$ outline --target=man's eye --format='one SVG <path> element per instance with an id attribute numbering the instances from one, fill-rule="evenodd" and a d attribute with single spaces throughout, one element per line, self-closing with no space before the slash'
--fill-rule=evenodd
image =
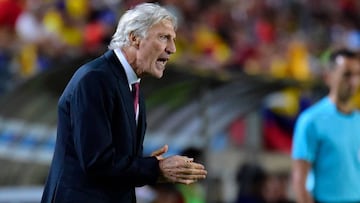
<path id="1" fill-rule="evenodd" d="M 167 40 L 168 38 L 169 37 L 165 35 L 161 35 L 160 38 L 162 40 Z"/>

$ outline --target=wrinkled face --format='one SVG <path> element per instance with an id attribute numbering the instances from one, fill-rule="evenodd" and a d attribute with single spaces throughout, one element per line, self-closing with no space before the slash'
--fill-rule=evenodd
<path id="1" fill-rule="evenodd" d="M 328 82 L 331 92 L 336 95 L 339 101 L 346 102 L 355 94 L 358 89 L 360 85 L 360 61 L 356 58 L 348 58 L 340 56 L 336 60 L 336 68 L 330 72 L 330 77 Z"/>
<path id="2" fill-rule="evenodd" d="M 137 69 L 136 72 L 140 77 L 144 75 L 149 75 L 153 76 L 157 78 L 161 78 L 166 64 L 169 59 L 170 55 L 176 52 L 175 41 L 176 34 L 172 23 L 168 20 L 163 20 L 154 25 L 149 29 L 145 38 L 141 39 L 139 43 L 139 47 L 136 54 L 136 65 Z"/>

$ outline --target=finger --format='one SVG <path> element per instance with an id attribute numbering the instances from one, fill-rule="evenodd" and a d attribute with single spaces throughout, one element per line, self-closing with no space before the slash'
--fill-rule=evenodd
<path id="1" fill-rule="evenodd" d="M 176 178 L 176 183 L 180 183 L 188 185 L 193 183 L 197 182 L 197 179 L 188 179 L 180 178 Z"/>
<path id="2" fill-rule="evenodd" d="M 206 174 L 178 174 L 177 173 L 176 178 L 181 179 L 196 180 L 204 179 L 206 178 Z"/>
<path id="3" fill-rule="evenodd" d="M 192 160 L 191 158 L 187 158 L 182 156 L 175 155 L 175 156 L 168 157 L 161 161 L 160 166 L 163 169 L 172 169 L 182 167 L 184 167 L 186 163 L 190 163 Z"/>
<path id="4" fill-rule="evenodd" d="M 187 163 L 187 166 L 194 169 L 205 169 L 204 165 L 198 163 L 192 162 L 191 163 Z"/>
<path id="5" fill-rule="evenodd" d="M 206 177 L 207 173 L 207 171 L 202 169 L 198 169 L 184 168 L 178 168 L 174 169 L 170 169 L 165 171 L 168 175 L 179 177 L 194 176 L 199 176 L 201 178 Z"/>
<path id="6" fill-rule="evenodd" d="M 182 167 L 186 168 L 197 169 L 205 169 L 205 167 L 201 164 L 193 162 L 186 162 L 184 163 L 183 163 Z"/>
<path id="7" fill-rule="evenodd" d="M 206 170 L 201 170 L 189 169 L 191 170 L 187 170 L 177 171 L 175 174 L 178 176 L 182 176 L 182 175 L 186 176 L 190 176 L 192 175 L 196 176 L 203 177 L 205 176 L 206 178 L 207 172 Z"/>
<path id="8" fill-rule="evenodd" d="M 173 158 L 179 161 L 181 162 L 179 163 L 192 162 L 195 160 L 192 158 L 190 158 L 186 156 L 175 155 L 174 157 L 173 155 Z"/>
<path id="9" fill-rule="evenodd" d="M 167 181 L 174 183 L 190 184 L 193 183 L 197 182 L 197 179 L 189 179 L 185 177 L 184 178 L 182 177 L 174 176 L 170 176 L 166 178 L 169 180 Z"/>
<path id="10" fill-rule="evenodd" d="M 192 158 L 188 158 L 190 157 L 183 156 L 185 162 L 193 162 L 195 160 Z"/>
<path id="11" fill-rule="evenodd" d="M 197 180 L 205 179 L 207 174 L 207 171 L 203 170 L 179 168 L 175 168 L 177 169 L 168 169 L 163 171 L 163 176 L 168 182 L 177 183 L 189 184 L 199 181 Z"/>
<path id="12" fill-rule="evenodd" d="M 151 153 L 151 156 L 160 156 L 164 154 L 168 151 L 168 145 L 164 145 L 164 146 L 157 150 Z"/>
<path id="13" fill-rule="evenodd" d="M 167 152 L 168 150 L 168 145 L 164 145 L 164 146 L 157 150 L 152 153 L 153 156 L 159 156 Z"/>
<path id="14" fill-rule="evenodd" d="M 204 170 L 205 168 L 204 166 L 198 163 L 193 162 L 193 158 L 190 158 L 176 155 L 174 156 L 168 157 L 164 159 L 161 159 L 159 166 L 162 171 L 166 170 L 170 171 L 174 171 L 176 172 L 180 170 L 180 171 L 186 169 L 191 169 Z"/>

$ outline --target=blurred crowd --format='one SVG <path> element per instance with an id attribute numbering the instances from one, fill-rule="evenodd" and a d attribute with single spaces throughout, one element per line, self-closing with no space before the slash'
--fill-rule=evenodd
<path id="1" fill-rule="evenodd" d="M 360 46 L 359 18 L 360 2 L 355 0 L 320 0 L 316 1 L 304 0 L 256 0 L 252 1 L 244 0 L 160 0 L 159 3 L 169 8 L 179 19 L 179 26 L 177 36 L 177 52 L 172 61 L 185 67 L 219 71 L 243 71 L 250 74 L 268 74 L 277 78 L 293 78 L 299 80 L 308 80 L 318 76 L 321 65 L 321 59 L 325 58 L 328 48 L 344 46 L 357 50 Z M 0 63 L 1 91 L 8 89 L 13 85 L 42 71 L 53 67 L 58 62 L 62 60 L 70 60 L 77 57 L 90 57 L 98 55 L 105 50 L 117 24 L 118 18 L 124 10 L 142 1 L 137 0 L 0 0 Z"/>
<path id="2" fill-rule="evenodd" d="M 295 79 L 297 81 L 313 81 L 321 77 L 321 70 L 330 50 L 337 47 L 345 47 L 358 51 L 360 47 L 360 0 L 319 0 L 315 1 L 305 0 L 186 0 L 160 0 L 156 1 L 170 10 L 179 18 L 176 43 L 177 51 L 170 62 L 188 71 L 199 70 L 222 72 L 244 72 L 248 74 L 261 74 L 275 78 Z M 123 11 L 143 1 L 138 0 L 0 0 L 0 95 L 39 73 L 75 59 L 89 59 L 99 55 L 106 50 L 119 18 Z M 284 152 L 289 152 L 291 144 L 293 124 L 298 114 L 312 103 L 308 96 L 298 89 L 290 88 L 267 97 L 264 108 L 264 135 L 267 140 L 266 145 L 271 149 L 279 149 Z M 355 101 L 360 108 L 360 93 Z"/>

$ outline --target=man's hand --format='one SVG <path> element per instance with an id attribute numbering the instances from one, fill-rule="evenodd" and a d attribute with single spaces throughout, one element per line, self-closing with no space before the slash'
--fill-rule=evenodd
<path id="1" fill-rule="evenodd" d="M 193 158 L 189 158 L 184 156 L 175 155 L 167 158 L 160 159 L 159 161 L 159 165 L 161 172 L 162 176 L 159 181 L 162 182 L 168 182 L 177 183 L 190 184 L 196 182 L 201 179 L 205 179 L 207 174 L 207 171 L 206 171 L 204 166 L 198 163 L 193 162 Z"/>

